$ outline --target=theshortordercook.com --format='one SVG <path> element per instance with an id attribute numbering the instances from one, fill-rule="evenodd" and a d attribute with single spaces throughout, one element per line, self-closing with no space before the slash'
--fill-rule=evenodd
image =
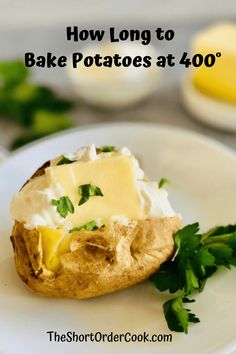
<path id="1" fill-rule="evenodd" d="M 108 333 L 103 333 L 99 331 L 92 333 L 78 333 L 74 331 L 69 331 L 65 333 L 59 333 L 56 331 L 47 331 L 48 338 L 50 342 L 128 342 L 159 342 L 172 342 L 172 334 L 151 334 L 144 331 L 143 333 L 132 333 L 128 332 L 124 333 L 116 333 L 112 332 Z"/>

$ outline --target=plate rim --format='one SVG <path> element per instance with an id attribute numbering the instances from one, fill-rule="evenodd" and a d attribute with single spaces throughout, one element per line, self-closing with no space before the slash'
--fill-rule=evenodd
<path id="1" fill-rule="evenodd" d="M 190 129 L 179 127 L 174 125 L 149 122 L 142 122 L 134 121 L 136 122 L 126 121 L 120 122 L 116 120 L 115 122 L 103 123 L 87 124 L 80 127 L 80 126 L 75 127 L 68 129 L 43 137 L 25 145 L 19 148 L 12 152 L 10 152 L 6 159 L 2 163 L 0 167 L 0 171 L 10 160 L 20 154 L 47 141 L 52 140 L 55 138 L 66 136 L 78 132 L 82 132 L 88 130 L 93 130 L 105 128 L 115 128 L 130 127 L 137 128 L 145 127 L 158 129 L 167 131 L 171 131 L 178 134 L 182 134 L 185 133 L 190 136 L 194 138 L 199 139 L 203 142 L 211 145 L 229 154 L 236 159 L 236 151 L 222 142 L 218 140 L 203 133 L 197 132 Z"/>
<path id="2" fill-rule="evenodd" d="M 143 128 L 147 127 L 150 128 L 154 128 L 160 131 L 173 132 L 179 134 L 185 134 L 201 140 L 204 143 L 209 144 L 214 147 L 226 153 L 232 157 L 236 161 L 236 152 L 231 148 L 216 139 L 207 136 L 207 135 L 187 129 L 179 127 L 166 124 L 151 123 L 141 122 L 128 122 L 130 121 L 120 122 L 116 122 L 106 123 L 102 123 L 90 124 L 79 127 L 72 128 L 37 140 L 18 149 L 10 155 L 8 159 L 6 159 L 0 167 L 0 173 L 1 171 L 1 167 L 5 165 L 6 162 L 12 159 L 36 146 L 39 146 L 40 144 L 49 140 L 52 140 L 61 136 L 68 136 L 71 134 L 78 132 L 83 132 L 94 129 L 111 128 L 119 127 L 120 128 L 130 127 L 131 128 Z M 232 352 L 236 347 L 236 337 L 223 345 L 219 348 L 215 348 L 217 353 L 222 353 L 221 350 Z"/>

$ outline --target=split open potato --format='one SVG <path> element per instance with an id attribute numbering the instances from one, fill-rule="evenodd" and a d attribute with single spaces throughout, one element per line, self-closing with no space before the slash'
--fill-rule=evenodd
<path id="1" fill-rule="evenodd" d="M 157 200 L 156 214 L 152 210 L 136 217 L 129 217 L 144 210 L 144 206 L 140 201 L 142 196 L 147 202 L 147 195 L 145 196 L 144 189 L 136 194 L 137 185 L 135 181 L 151 183 L 146 177 L 140 175 L 135 177 L 133 173 L 134 159 L 132 155 L 123 155 L 119 152 L 101 152 L 97 149 L 96 154 L 99 158 L 93 160 L 84 158 L 70 159 L 63 157 L 47 163 L 36 172 L 12 201 L 11 212 L 15 221 L 11 239 L 13 245 L 16 269 L 23 282 L 32 290 L 42 295 L 60 297 L 79 298 L 89 298 L 126 288 L 145 280 L 158 270 L 161 264 L 172 256 L 174 252 L 174 245 L 173 236 L 181 226 L 180 217 L 174 213 L 169 205 L 163 206 L 162 215 Z M 37 213 L 41 197 L 45 197 L 45 190 L 48 191 L 49 185 L 44 190 L 40 190 L 39 183 L 48 176 L 59 176 L 54 172 L 61 169 L 63 177 L 68 176 L 70 191 L 72 178 L 77 187 L 74 195 L 70 194 L 69 189 L 60 181 L 67 198 L 71 204 L 64 204 L 63 214 L 55 226 L 51 225 L 45 211 L 45 204 L 40 215 L 35 216 L 35 199 L 29 199 L 29 195 L 37 199 L 37 195 L 32 194 L 36 184 L 38 189 Z M 129 210 L 124 206 L 125 213 L 112 219 L 109 213 L 113 215 L 115 206 L 110 206 L 114 201 L 110 196 L 106 197 L 110 191 L 115 194 L 116 190 L 111 177 L 106 179 L 110 172 L 104 173 L 103 160 L 118 158 L 115 162 L 112 174 L 128 172 L 123 178 L 127 178 L 128 185 L 134 180 L 134 194 L 126 195 L 132 189 L 131 185 L 123 195 L 121 189 L 116 192 L 126 204 L 131 200 L 140 204 L 137 209 Z M 90 170 L 86 164 L 90 164 L 100 177 L 93 177 L 94 173 L 89 172 L 88 181 L 93 188 L 83 196 L 80 178 L 83 169 Z M 47 199 L 54 214 L 62 211 L 59 204 Z M 160 204 L 164 205 L 163 199 L 166 192 L 156 186 Z M 28 214 L 32 214 L 30 219 L 25 216 L 24 209 L 29 206 Z M 122 212 L 122 203 L 118 203 L 120 209 L 116 212 Z M 93 220 L 87 218 L 89 211 Z M 98 215 L 102 215 L 102 220 L 98 221 Z M 91 165 L 100 160 L 99 165 Z M 108 210 L 106 215 L 100 211 Z M 98 193 L 98 179 L 100 184 Z M 65 163 L 60 163 L 63 158 Z"/>

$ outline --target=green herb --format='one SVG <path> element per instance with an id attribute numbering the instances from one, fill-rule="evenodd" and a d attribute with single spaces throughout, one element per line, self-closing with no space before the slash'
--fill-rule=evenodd
<path id="1" fill-rule="evenodd" d="M 188 333 L 188 323 L 191 322 L 196 323 L 201 321 L 194 315 L 194 314 L 190 312 L 190 310 L 183 307 L 183 303 L 190 303 L 195 301 L 196 300 L 191 300 L 185 297 L 180 296 L 178 297 L 170 300 L 165 303 L 164 302 L 163 309 L 164 313 L 169 329 L 173 331 L 180 332 Z"/>
<path id="2" fill-rule="evenodd" d="M 219 266 L 224 266 L 228 268 L 232 266 L 236 266 L 236 225 L 230 225 L 223 227 L 217 227 L 203 234 L 199 234 L 199 224 L 196 223 L 185 227 L 176 233 L 174 239 L 177 250 L 175 255 L 172 260 L 169 260 L 162 264 L 159 272 L 155 273 L 150 279 L 153 285 L 162 292 L 168 290 L 171 294 L 180 291 L 183 295 L 171 300 L 164 304 L 164 311 L 169 328 L 173 330 L 182 331 L 187 333 L 189 322 L 198 322 L 194 315 L 188 312 L 187 318 L 181 302 L 186 296 L 191 294 L 195 290 L 202 291 L 206 283 L 207 279 L 215 273 Z"/>
<path id="3" fill-rule="evenodd" d="M 62 156 L 58 163 L 56 164 L 59 165 L 70 164 L 76 161 L 73 160 L 70 160 L 70 159 L 63 155 Z"/>
<path id="4" fill-rule="evenodd" d="M 165 184 L 170 184 L 169 180 L 165 178 L 161 178 L 158 184 L 158 188 L 162 188 Z"/>
<path id="5" fill-rule="evenodd" d="M 78 232 L 82 230 L 90 231 L 94 231 L 94 230 L 98 229 L 97 223 L 93 220 L 79 227 L 76 227 L 72 229 L 69 231 L 70 233 L 78 231 L 76 232 Z"/>
<path id="6" fill-rule="evenodd" d="M 100 152 L 106 153 L 107 152 L 112 152 L 116 149 L 115 148 L 114 146 L 103 146 L 100 148 Z"/>
<path id="7" fill-rule="evenodd" d="M 14 87 L 20 83 L 24 82 L 28 77 L 28 71 L 22 60 L 16 60 L 12 61 L 0 61 L 0 73 L 1 83 L 0 81 L 1 86 L 3 86 L 7 88 Z"/>
<path id="8" fill-rule="evenodd" d="M 24 127 L 26 131 L 13 142 L 12 148 L 16 148 L 31 141 L 72 126 L 72 121 L 68 116 L 61 114 L 73 107 L 70 101 L 57 97 L 52 90 L 44 86 L 32 84 L 29 80 L 29 69 L 25 67 L 24 62 L 20 60 L 14 60 L 12 61 L 0 61 L 0 118 L 14 121 Z"/>
<path id="9" fill-rule="evenodd" d="M 57 200 L 53 199 L 51 204 L 57 207 L 57 212 L 64 218 L 66 218 L 69 212 L 73 214 L 74 212 L 74 207 L 71 201 L 68 196 L 64 196 Z"/>
<path id="10" fill-rule="evenodd" d="M 32 130 L 40 135 L 46 135 L 66 129 L 71 127 L 72 125 L 70 118 L 66 115 L 65 114 L 57 113 L 49 111 L 41 110 L 39 110 L 34 114 L 32 122 Z"/>
<path id="11" fill-rule="evenodd" d="M 37 111 L 32 118 L 30 129 L 24 134 L 23 134 L 12 143 L 11 149 L 15 149 L 25 144 L 35 140 L 51 134 L 71 127 L 72 125 L 70 118 L 66 115 L 62 114 L 57 114 L 47 111 Z"/>
<path id="12" fill-rule="evenodd" d="M 82 196 L 79 202 L 79 205 L 81 205 L 88 201 L 91 196 L 103 196 L 103 194 L 100 188 L 94 185 L 90 184 L 85 184 L 80 186 L 79 185 L 78 191 L 81 196 Z"/>

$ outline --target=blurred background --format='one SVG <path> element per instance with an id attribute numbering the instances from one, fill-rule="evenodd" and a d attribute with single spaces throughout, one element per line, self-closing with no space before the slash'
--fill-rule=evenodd
<path id="1" fill-rule="evenodd" d="M 133 1 L 85 0 L 36 1 L 26 0 L 0 0 L 0 145 L 2 150 L 13 150 L 33 140 L 67 128 L 105 122 L 126 121 L 134 122 L 139 121 L 152 122 L 181 127 L 200 132 L 217 139 L 236 150 L 236 0 L 159 0 Z M 119 30 L 124 29 L 149 29 L 153 31 L 158 27 L 175 30 L 175 37 L 172 42 L 152 40 L 152 45 L 139 47 L 141 51 L 153 51 L 159 55 L 171 53 L 178 56 L 185 51 L 215 52 L 220 51 L 226 54 L 223 64 L 217 69 L 196 73 L 177 64 L 174 68 L 155 68 L 155 71 L 138 69 L 134 72 L 131 68 L 117 73 L 117 69 L 99 72 L 96 69 L 89 73 L 81 69 L 76 72 L 65 68 L 34 68 L 25 70 L 21 62 L 25 52 L 33 52 L 37 55 L 44 55 L 48 52 L 58 55 L 69 55 L 76 51 L 93 52 L 89 42 L 66 42 L 66 26 L 77 26 L 81 29 L 107 29 L 112 26 Z M 126 45 L 119 49 L 114 47 L 104 48 L 100 43 L 99 52 L 119 52 L 132 55 L 139 51 L 126 41 Z"/>

